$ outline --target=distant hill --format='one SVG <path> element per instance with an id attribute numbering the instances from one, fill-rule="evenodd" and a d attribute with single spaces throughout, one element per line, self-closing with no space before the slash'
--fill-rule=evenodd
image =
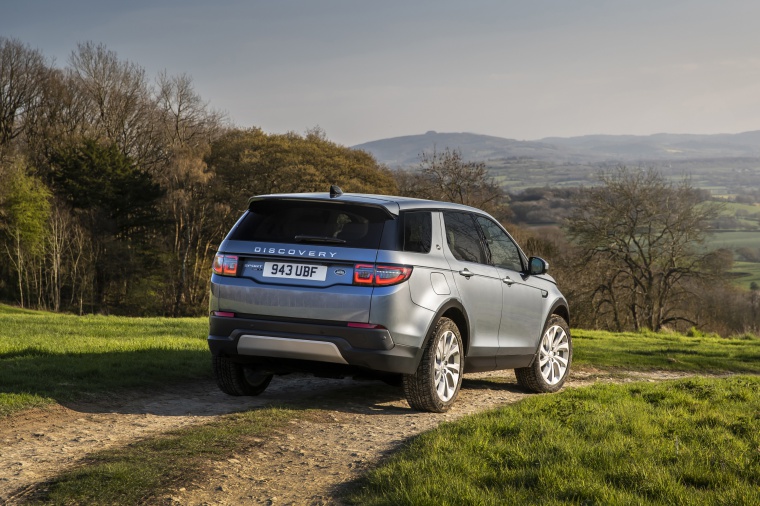
<path id="1" fill-rule="evenodd" d="M 565 138 L 551 137 L 533 141 L 524 141 L 471 133 L 440 133 L 431 131 L 424 134 L 397 137 L 367 142 L 352 147 L 369 152 L 380 162 L 392 167 L 410 167 L 419 163 L 421 153 L 448 148 L 460 150 L 465 160 L 491 162 L 496 160 L 525 159 L 563 164 L 595 165 L 614 162 L 645 164 L 651 162 L 736 158 L 760 158 L 760 130 L 736 134 L 694 135 L 690 134 L 657 134 L 646 136 L 618 135 L 593 135 Z"/>
<path id="2" fill-rule="evenodd" d="M 459 149 L 466 160 L 481 161 L 499 158 L 514 157 L 524 157 L 536 159 L 554 158 L 563 158 L 567 152 L 566 148 L 557 145 L 540 142 L 521 141 L 492 136 L 469 133 L 441 133 L 430 131 L 424 134 L 406 136 L 384 139 L 365 143 L 352 147 L 369 152 L 380 162 L 393 167 L 405 167 L 419 163 L 421 154 L 425 152 L 430 153 L 434 150 L 442 151 L 446 148 Z"/>
<path id="3" fill-rule="evenodd" d="M 431 131 L 424 134 L 398 137 L 364 143 L 353 147 L 369 152 L 380 162 L 392 168 L 414 168 L 418 166 L 422 152 L 442 151 L 447 148 L 460 150 L 465 160 L 485 163 L 491 174 L 504 188 L 511 192 L 538 187 L 574 187 L 597 184 L 599 171 L 618 165 L 651 167 L 676 180 L 688 174 L 694 187 L 709 189 L 714 195 L 736 195 L 760 189 L 760 130 L 736 134 L 697 135 L 685 134 L 658 134 L 646 136 L 620 135 L 592 135 L 566 138 L 552 137 L 530 142 L 470 133 L 440 133 Z"/>

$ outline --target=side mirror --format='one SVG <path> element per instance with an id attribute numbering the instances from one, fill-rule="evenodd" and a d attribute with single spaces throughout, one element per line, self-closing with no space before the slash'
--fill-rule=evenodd
<path id="1" fill-rule="evenodd" d="M 539 257 L 531 257 L 529 260 L 529 275 L 538 275 L 545 274 L 549 268 L 549 264 L 543 259 Z"/>

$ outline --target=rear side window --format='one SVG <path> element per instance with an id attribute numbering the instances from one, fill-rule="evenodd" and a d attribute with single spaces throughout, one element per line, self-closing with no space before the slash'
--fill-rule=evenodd
<path id="1" fill-rule="evenodd" d="M 290 200 L 264 200 L 252 203 L 247 214 L 231 234 L 229 239 L 245 241 L 284 243 L 331 244 L 342 247 L 378 249 L 385 222 L 389 219 L 388 215 L 380 209 L 366 206 L 337 203 Z"/>
<path id="2" fill-rule="evenodd" d="M 431 249 L 432 237 L 432 216 L 430 212 L 407 212 L 403 214 L 403 251 L 421 253 L 429 253 Z"/>

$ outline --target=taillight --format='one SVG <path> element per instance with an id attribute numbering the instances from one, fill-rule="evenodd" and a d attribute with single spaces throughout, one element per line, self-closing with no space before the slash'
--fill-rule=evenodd
<path id="1" fill-rule="evenodd" d="M 234 255 L 228 255 L 216 254 L 213 265 L 213 272 L 220 275 L 233 276 L 237 275 L 238 257 Z"/>
<path id="2" fill-rule="evenodd" d="M 412 267 L 394 266 L 387 266 L 380 265 L 376 266 L 375 281 L 376 286 L 387 286 L 397 284 L 407 280 L 410 276 L 412 271 Z"/>
<path id="3" fill-rule="evenodd" d="M 378 286 L 389 286 L 398 284 L 410 278 L 412 271 L 412 267 L 404 266 L 381 265 L 365 264 L 356 264 L 354 267 L 354 274 L 353 281 L 355 285 Z"/>
<path id="4" fill-rule="evenodd" d="M 374 283 L 374 265 L 360 264 L 354 265 L 354 275 L 353 280 L 355 285 L 367 285 L 372 286 Z"/>

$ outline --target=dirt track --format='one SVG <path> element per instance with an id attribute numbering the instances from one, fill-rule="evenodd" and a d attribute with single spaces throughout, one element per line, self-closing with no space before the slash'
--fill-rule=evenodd
<path id="1" fill-rule="evenodd" d="M 209 478 L 163 496 L 164 504 L 336 504 L 341 490 L 409 438 L 448 420 L 453 420 L 467 414 L 514 402 L 526 396 L 517 386 L 511 372 L 466 375 L 459 399 L 450 412 L 443 414 L 420 413 L 409 409 L 401 390 L 378 382 L 320 379 L 297 375 L 276 378 L 265 393 L 255 398 L 233 398 L 220 393 L 213 383 L 203 383 L 108 404 L 82 404 L 25 412 L 5 420 L 0 428 L 0 504 L 18 504 L 35 484 L 48 480 L 90 453 L 114 446 L 120 446 L 179 427 L 206 422 L 222 414 L 279 403 L 322 410 L 318 421 L 293 423 L 260 442 L 255 453 L 237 456 L 210 468 Z M 611 376 L 597 371 L 580 371 L 572 375 L 567 387 L 587 385 L 596 381 L 662 380 L 684 376 L 671 373 L 654 373 Z"/>

